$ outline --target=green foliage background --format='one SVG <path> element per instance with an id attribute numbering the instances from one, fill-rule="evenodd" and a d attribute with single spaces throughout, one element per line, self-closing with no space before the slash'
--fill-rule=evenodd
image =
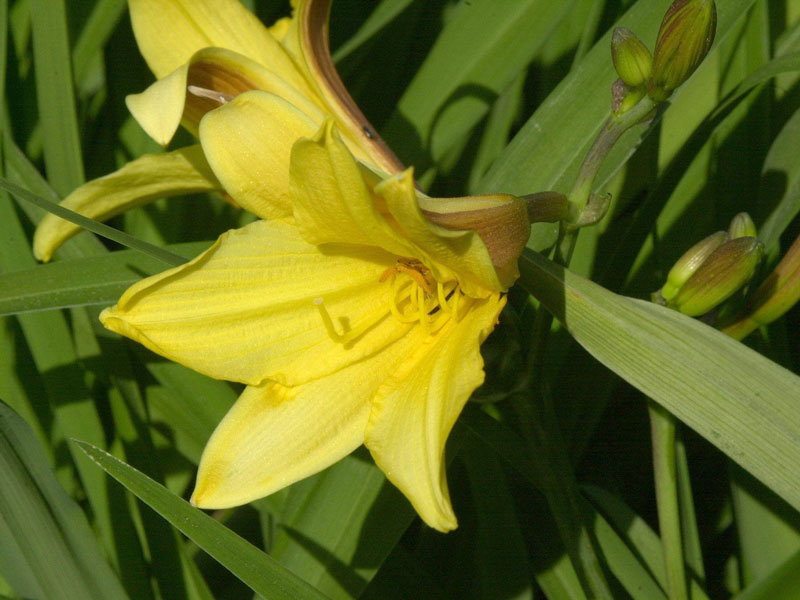
<path id="1" fill-rule="evenodd" d="M 585 599 L 541 490 L 547 477 L 579 482 L 580 506 L 616 598 L 668 598 L 654 493 L 647 395 L 683 420 L 677 449 L 683 542 L 692 598 L 800 598 L 800 312 L 796 309 L 747 341 L 755 352 L 696 321 L 624 297 L 647 298 L 683 251 L 745 209 L 753 216 L 767 249 L 765 275 L 800 231 L 800 84 L 800 0 L 719 0 L 718 40 L 702 66 L 653 123 L 627 133 L 604 164 L 598 188 L 613 193 L 613 209 L 599 225 L 582 231 L 569 273 L 555 268 L 532 252 L 522 257 L 523 276 L 497 330 L 484 346 L 488 378 L 462 416 L 451 439 L 449 477 L 460 528 L 445 536 L 424 526 L 363 451 L 309 479 L 247 507 L 206 516 L 184 503 L 205 441 L 240 391 L 172 364 L 102 329 L 96 315 L 135 280 L 166 268 L 159 260 L 82 234 L 63 247 L 53 265 L 36 265 L 29 239 L 41 209 L 0 192 L 0 431 L 0 596 L 27 598 L 244 598 L 256 592 L 267 598 L 393 598 Z M 331 22 L 332 51 L 343 79 L 366 115 L 429 191 L 440 196 L 497 191 L 521 194 L 547 190 L 567 192 L 584 154 L 610 111 L 610 29 L 624 23 L 651 47 L 668 0 L 335 0 Z M 104 175 L 145 152 L 160 152 L 127 113 L 123 99 L 153 82 L 136 48 L 123 0 L 0 0 L 0 82 L 3 176 L 45 198 L 57 201 L 85 180 Z M 136 237 L 192 257 L 218 234 L 249 219 L 218 198 L 201 196 L 153 203 L 111 223 Z M 556 411 L 535 421 L 558 425 L 535 433 L 516 408 L 521 397 L 535 409 L 544 397 Z M 281 1 L 245 1 L 267 24 L 289 11 Z M 529 246 L 532 251 L 551 247 L 556 227 L 536 225 Z M 537 327 L 540 301 L 560 320 L 547 337 Z M 563 442 L 569 459 L 557 455 Z"/>

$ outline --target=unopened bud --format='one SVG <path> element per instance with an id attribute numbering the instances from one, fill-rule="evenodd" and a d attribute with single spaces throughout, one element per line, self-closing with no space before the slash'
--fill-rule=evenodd
<path id="1" fill-rule="evenodd" d="M 755 238 L 742 237 L 726 242 L 717 248 L 686 282 L 668 305 L 691 317 L 705 314 L 726 300 L 751 279 L 762 257 L 764 248 L 763 244 Z"/>
<path id="2" fill-rule="evenodd" d="M 800 300 L 800 237 L 799 235 L 770 275 L 765 279 L 753 295 L 745 309 L 722 328 L 723 332 L 737 339 L 742 339 L 758 327 L 772 322 L 780 317 Z"/>
<path id="3" fill-rule="evenodd" d="M 731 239 L 742 237 L 757 237 L 757 229 L 752 219 L 749 214 L 745 212 L 740 212 L 732 220 L 729 226 L 728 233 Z"/>
<path id="4" fill-rule="evenodd" d="M 651 74 L 653 60 L 649 50 L 641 40 L 629 29 L 622 27 L 616 27 L 612 35 L 611 48 L 613 64 L 621 80 L 628 86 L 635 88 L 641 86 Z"/>
<path id="5" fill-rule="evenodd" d="M 652 75 L 648 83 L 648 94 L 656 101 L 662 101 L 669 97 L 674 90 L 686 81 L 706 56 L 712 44 L 716 29 L 716 10 L 714 0 L 675 0 L 666 13 L 660 28 L 654 53 Z"/>
<path id="6" fill-rule="evenodd" d="M 665 285 L 661 288 L 661 296 L 667 301 L 673 299 L 681 288 L 709 257 L 715 250 L 729 239 L 728 234 L 722 230 L 705 238 L 693 246 L 682 255 L 669 271 Z"/>

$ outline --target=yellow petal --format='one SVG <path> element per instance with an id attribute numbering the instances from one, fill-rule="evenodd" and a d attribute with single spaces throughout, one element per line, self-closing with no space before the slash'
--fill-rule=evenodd
<path id="1" fill-rule="evenodd" d="M 459 279 L 463 292 L 474 297 L 484 297 L 488 290 L 501 291 L 506 289 L 499 280 L 490 255 L 480 236 L 473 232 L 453 231 L 433 224 L 424 217 L 420 208 L 413 178 L 413 171 L 409 169 L 402 173 L 386 179 L 375 187 L 375 192 L 385 200 L 389 210 L 405 234 L 419 250 L 415 256 L 421 260 L 430 268 L 437 280 Z"/>
<path id="2" fill-rule="evenodd" d="M 198 123 L 204 114 L 220 106 L 226 100 L 250 90 L 264 90 L 280 96 L 319 122 L 324 117 L 321 109 L 290 83 L 272 71 L 236 52 L 220 48 L 205 48 L 195 53 L 189 61 L 139 94 L 130 95 L 125 99 L 129 110 L 145 131 L 159 144 L 166 145 L 172 138 L 181 122 L 193 133 L 197 132 Z M 187 86 L 194 86 L 220 95 L 220 101 L 187 92 Z"/>
<path id="3" fill-rule="evenodd" d="M 238 0 L 129 0 L 129 8 L 134 32 L 140 51 L 157 78 L 162 78 L 187 62 L 196 51 L 208 47 L 219 47 L 235 51 L 265 66 L 310 97 L 314 93 L 289 56 L 257 18 L 243 7 Z"/>
<path id="4" fill-rule="evenodd" d="M 164 197 L 217 190 L 221 188 L 205 159 L 200 146 L 190 146 L 170 153 L 145 155 L 129 163 L 117 171 L 81 186 L 63 200 L 61 205 L 95 220 L 105 220 L 126 211 Z M 40 260 L 47 261 L 61 244 L 81 230 L 79 226 L 48 213 L 40 223 L 34 236 L 34 254 Z"/>
<path id="5" fill-rule="evenodd" d="M 444 461 L 445 444 L 450 431 L 472 391 L 483 382 L 484 374 L 479 345 L 491 331 L 505 302 L 505 296 L 495 295 L 483 300 L 470 300 L 471 308 L 459 321 L 452 320 L 402 361 L 394 374 L 377 391 L 365 437 L 365 444 L 370 450 L 377 464 L 391 481 L 406 495 L 423 520 L 429 525 L 441 531 L 453 530 L 457 524 L 449 498 Z"/>
<path id="6" fill-rule="evenodd" d="M 328 376 L 296 387 L 288 388 L 271 382 L 258 387 L 248 387 L 214 432 L 202 456 L 192 502 L 203 508 L 224 508 L 245 503 L 267 495 L 325 468 L 346 455 L 363 443 L 364 433 L 370 410 L 369 400 L 397 363 L 408 350 L 409 344 L 404 338 L 375 355 Z"/>
<path id="7" fill-rule="evenodd" d="M 378 246 L 400 256 L 407 256 L 412 248 L 401 235 L 394 231 L 377 207 L 372 194 L 365 179 L 365 174 L 336 132 L 332 119 L 328 121 L 314 138 L 301 140 L 294 145 L 291 156 L 291 191 L 295 221 L 305 240 L 312 244 L 337 243 L 360 244 Z"/>
<path id="8" fill-rule="evenodd" d="M 183 114 L 186 91 L 186 82 L 189 64 L 187 63 L 174 71 L 169 75 L 159 80 L 142 93 L 129 95 L 125 99 L 128 109 L 134 118 L 151 138 L 161 146 L 166 146 L 171 140 L 177 130 Z"/>
<path id="9" fill-rule="evenodd" d="M 209 163 L 226 190 L 240 206 L 262 218 L 284 218 L 292 215 L 292 205 L 289 195 L 289 160 L 292 146 L 297 139 L 312 136 L 319 126 L 312 118 L 285 100 L 267 92 L 253 91 L 244 93 L 222 107 L 207 114 L 200 123 L 200 140 Z"/>
<path id="10" fill-rule="evenodd" d="M 281 39 L 283 45 L 309 81 L 314 85 L 316 92 L 326 105 L 330 113 L 336 118 L 347 141 L 358 158 L 385 173 L 392 174 L 403 170 L 403 165 L 365 117 L 341 81 L 330 54 L 328 35 L 328 20 L 331 0 L 298 0 L 291 23 Z"/>
<path id="11" fill-rule="evenodd" d="M 388 284 L 379 284 L 380 275 L 396 258 L 376 248 L 365 248 L 356 253 L 352 249 L 329 247 L 325 254 L 301 239 L 293 225 L 277 221 L 258 221 L 223 235 L 211 249 L 190 263 L 139 282 L 126 291 L 116 306 L 105 310 L 100 317 L 106 327 L 131 338 L 166 357 L 212 377 L 257 385 L 269 378 L 284 385 L 297 385 L 333 372 L 373 354 L 405 334 L 412 326 L 390 317 Z"/>

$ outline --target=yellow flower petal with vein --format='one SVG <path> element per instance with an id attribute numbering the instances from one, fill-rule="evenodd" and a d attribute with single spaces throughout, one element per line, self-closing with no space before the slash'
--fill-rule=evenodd
<path id="1" fill-rule="evenodd" d="M 199 121 L 206 112 L 218 108 L 223 102 L 197 96 L 187 91 L 187 86 L 191 85 L 218 93 L 222 99 L 233 97 L 250 90 L 263 90 L 277 95 L 291 103 L 318 123 L 322 122 L 324 114 L 321 108 L 289 82 L 267 68 L 235 52 L 220 48 L 205 48 L 193 54 L 189 61 L 152 85 L 142 93 L 130 95 L 125 99 L 128 109 L 146 132 L 159 144 L 166 145 L 172 138 L 182 122 L 192 133 L 196 134 Z"/>
<path id="2" fill-rule="evenodd" d="M 391 481 L 407 496 L 425 522 L 438 530 L 447 531 L 456 527 L 456 520 L 450 503 L 445 470 L 444 453 L 447 437 L 470 394 L 484 380 L 483 363 L 478 347 L 492 329 L 505 302 L 505 298 L 497 294 L 484 300 L 470 300 L 472 305 L 460 321 L 451 320 L 443 328 L 427 339 L 399 364 L 397 370 L 376 392 L 365 441 L 377 464 Z"/>
<path id="3" fill-rule="evenodd" d="M 284 49 L 270 34 L 267 28 L 237 0 L 129 0 L 129 8 L 135 36 L 139 49 L 156 77 L 161 79 L 187 62 L 195 52 L 207 47 L 225 48 L 239 53 L 268 68 L 308 96 L 315 95 L 308 83 Z"/>
<path id="4" fill-rule="evenodd" d="M 304 238 L 312 244 L 345 243 L 378 246 L 400 256 L 406 256 L 413 252 L 413 247 L 401 234 L 394 230 L 380 211 L 365 175 L 364 167 L 357 163 L 334 129 L 334 123 L 331 118 L 312 139 L 299 140 L 292 148 L 290 175 L 291 195 L 296 223 Z"/>
<path id="5" fill-rule="evenodd" d="M 284 218 L 292 215 L 292 206 L 289 196 L 289 162 L 292 146 L 297 139 L 312 136 L 319 126 L 313 119 L 282 98 L 266 92 L 254 91 L 245 93 L 218 109 L 207 114 L 200 124 L 200 139 L 208 161 L 227 191 L 240 206 L 262 218 Z"/>
<path id="6" fill-rule="evenodd" d="M 377 352 L 406 333 L 412 326 L 391 318 L 386 286 L 379 285 L 380 276 L 396 258 L 377 248 L 367 248 L 356 253 L 344 248 L 331 248 L 328 254 L 302 240 L 295 227 L 280 221 L 259 221 L 224 235 L 210 250 L 186 265 L 149 278 L 132 286 L 115 306 L 100 314 L 104 325 L 139 342 L 162 355 L 212 377 L 258 385 L 270 378 L 285 385 L 298 385 L 329 374 Z M 331 336 L 331 325 L 337 338 Z"/>
<path id="7" fill-rule="evenodd" d="M 221 190 L 221 186 L 208 165 L 200 147 L 195 145 L 165 154 L 145 155 L 129 163 L 117 171 L 81 186 L 60 203 L 64 207 L 96 220 L 105 220 L 138 206 L 146 204 L 160 198 L 193 193 Z M 34 254 L 40 260 L 47 261 L 62 243 L 80 231 L 81 227 L 48 213 L 37 228 L 34 238 Z"/>
<path id="8" fill-rule="evenodd" d="M 323 469 L 347 455 L 363 443 L 365 429 L 370 412 L 370 398 L 387 376 L 420 340 L 418 332 L 391 344 L 380 353 L 320 379 L 290 389 L 271 382 L 259 387 L 248 387 L 214 432 L 202 456 L 192 501 L 202 508 L 224 508 L 241 504 L 263 497 Z"/>

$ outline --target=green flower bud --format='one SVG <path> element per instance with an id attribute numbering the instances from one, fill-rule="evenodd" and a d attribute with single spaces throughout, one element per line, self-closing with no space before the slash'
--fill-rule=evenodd
<path id="1" fill-rule="evenodd" d="M 676 296 L 667 305 L 689 316 L 697 316 L 705 314 L 726 300 L 751 279 L 763 255 L 764 247 L 760 241 L 751 237 L 742 237 L 726 242 L 717 248 L 683 285 Z"/>
<path id="2" fill-rule="evenodd" d="M 678 293 L 681 288 L 709 257 L 715 251 L 724 243 L 728 241 L 729 237 L 725 231 L 719 231 L 698 242 L 683 254 L 668 273 L 667 280 L 661 291 L 661 295 L 665 301 L 672 300 Z"/>
<path id="3" fill-rule="evenodd" d="M 651 74 L 653 60 L 649 50 L 639 38 L 627 28 L 618 27 L 613 30 L 611 45 L 612 58 L 614 66 L 620 78 L 624 83 L 632 88 L 640 87 Z"/>
<path id="4" fill-rule="evenodd" d="M 729 226 L 728 233 L 731 239 L 742 237 L 757 237 L 757 230 L 755 225 L 749 214 L 745 212 L 740 212 L 732 220 Z"/>
<path id="5" fill-rule="evenodd" d="M 675 0 L 666 13 L 661 25 L 656 44 L 653 61 L 652 76 L 648 83 L 648 94 L 656 101 L 664 101 L 679 86 L 686 81 L 706 56 L 712 44 L 716 29 L 716 10 L 714 0 Z"/>
<path id="6" fill-rule="evenodd" d="M 722 331 L 736 339 L 742 339 L 758 327 L 772 322 L 780 317 L 800 300 L 800 237 L 799 235 L 770 275 L 765 279 L 753 295 L 744 310 L 723 327 Z"/>

